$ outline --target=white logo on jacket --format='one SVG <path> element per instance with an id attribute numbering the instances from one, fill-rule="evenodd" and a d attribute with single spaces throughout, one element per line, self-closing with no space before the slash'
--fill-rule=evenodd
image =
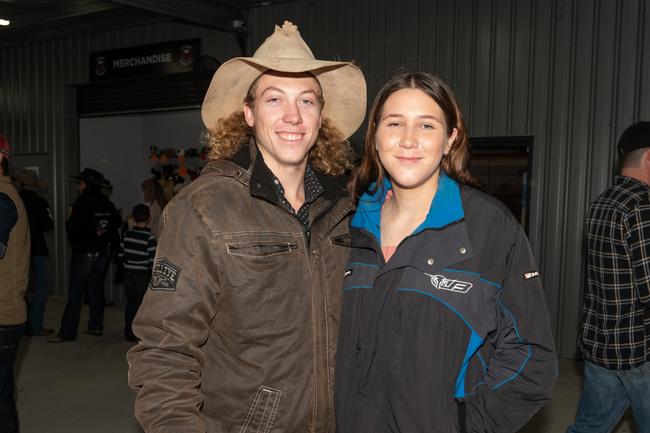
<path id="1" fill-rule="evenodd" d="M 431 278 L 431 283 L 433 287 L 439 290 L 445 290 L 463 294 L 468 292 L 473 285 L 472 283 L 467 282 L 459 280 L 449 279 L 442 275 L 435 275 L 424 273 Z"/>

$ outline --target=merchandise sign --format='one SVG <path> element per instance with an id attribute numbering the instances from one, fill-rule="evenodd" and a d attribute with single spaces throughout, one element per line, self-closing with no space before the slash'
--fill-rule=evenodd
<path id="1" fill-rule="evenodd" d="M 96 81 L 154 75 L 170 74 L 193 71 L 200 54 L 200 39 L 189 39 L 152 44 L 107 51 L 90 53 L 90 81 Z"/>

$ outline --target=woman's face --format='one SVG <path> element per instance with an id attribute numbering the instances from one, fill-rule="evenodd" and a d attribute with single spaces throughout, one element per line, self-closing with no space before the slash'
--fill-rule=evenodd
<path id="1" fill-rule="evenodd" d="M 394 187 L 410 189 L 437 185 L 441 158 L 448 153 L 457 134 L 457 129 L 453 129 L 451 135 L 447 135 L 447 124 L 442 110 L 432 98 L 419 89 L 402 89 L 391 94 L 384 104 L 381 116 L 376 127 L 376 147 L 381 164 L 390 176 Z"/>

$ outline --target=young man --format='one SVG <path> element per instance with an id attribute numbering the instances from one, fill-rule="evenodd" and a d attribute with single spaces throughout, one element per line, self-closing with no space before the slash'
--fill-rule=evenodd
<path id="1" fill-rule="evenodd" d="M 156 250 L 156 241 L 148 225 L 150 221 L 150 214 L 149 207 L 143 203 L 133 207 L 132 216 L 135 225 L 125 233 L 119 247 L 117 258 L 124 266 L 124 287 L 127 299 L 125 310 L 125 340 L 133 342 L 138 342 L 132 330 L 133 320 L 142 302 L 150 277 Z"/>
<path id="2" fill-rule="evenodd" d="M 580 345 L 585 361 L 585 379 L 575 424 L 568 428 L 567 433 L 608 433 L 614 428 L 628 407 L 632 408 L 639 433 L 650 433 L 650 155 L 650 121 L 642 121 L 627 127 L 619 141 L 618 148 L 622 161 L 621 174 L 615 178 L 614 183 L 592 203 L 586 219 L 587 283 L 584 296 L 583 327 Z"/>
<path id="3" fill-rule="evenodd" d="M 13 369 L 20 341 L 23 335 L 27 315 L 24 297 L 28 284 L 30 260 L 30 237 L 27 214 L 22 201 L 9 176 L 9 165 L 10 147 L 4 136 L 0 135 L 0 431 L 12 433 L 18 432 L 18 421 L 14 396 L 14 386 Z"/>
<path id="4" fill-rule="evenodd" d="M 147 432 L 296 432 L 334 432 L 333 401 L 334 358 L 344 266 L 347 257 L 348 219 L 353 209 L 342 180 L 335 178 L 351 165 L 351 151 L 346 139 L 359 127 L 365 114 L 366 88 L 361 70 L 349 63 L 316 60 L 294 25 L 286 21 L 260 46 L 253 57 L 232 59 L 218 68 L 201 109 L 214 160 L 205 166 L 200 177 L 176 196 L 163 211 L 163 226 L 150 286 L 133 326 L 140 343 L 129 351 L 130 383 L 138 392 L 134 414 Z"/>

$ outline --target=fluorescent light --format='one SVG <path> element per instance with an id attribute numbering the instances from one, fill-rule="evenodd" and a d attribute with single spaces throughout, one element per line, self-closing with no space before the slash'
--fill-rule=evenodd
<path id="1" fill-rule="evenodd" d="M 9 20 L 1 19 L 0 20 L 0 26 L 6 26 L 10 25 L 10 21 Z"/>

